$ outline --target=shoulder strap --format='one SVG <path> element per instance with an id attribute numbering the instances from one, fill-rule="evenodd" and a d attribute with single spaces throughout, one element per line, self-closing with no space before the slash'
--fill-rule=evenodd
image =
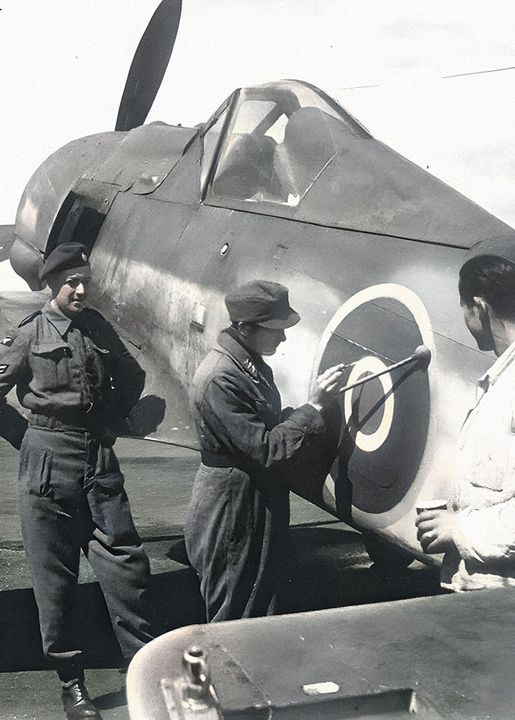
<path id="1" fill-rule="evenodd" d="M 18 327 L 22 327 L 28 324 L 33 320 L 39 315 L 41 315 L 41 310 L 37 310 L 26 317 L 19 323 Z"/>

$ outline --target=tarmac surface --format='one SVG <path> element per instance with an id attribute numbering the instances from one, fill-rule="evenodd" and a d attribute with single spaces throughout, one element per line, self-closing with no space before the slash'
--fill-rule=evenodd
<path id="1" fill-rule="evenodd" d="M 155 612 L 156 626 L 160 634 L 181 626 L 204 622 L 203 610 L 196 575 L 187 564 L 182 542 L 183 529 L 192 483 L 199 460 L 196 452 L 149 442 L 120 439 L 116 446 L 135 521 L 150 557 L 152 572 L 151 602 Z M 284 612 L 296 612 L 438 594 L 438 579 L 435 571 L 416 562 L 401 574 L 385 573 L 370 562 L 359 533 L 310 504 L 292 495 L 292 565 L 285 569 Z M 0 720 L 53 720 L 63 718 L 58 680 L 42 656 L 36 610 L 23 548 L 17 505 L 17 452 L 0 439 L 0 465 L 2 469 L 2 504 L 0 508 Z M 128 720 L 123 675 L 119 671 L 120 655 L 110 627 L 104 602 L 89 565 L 84 561 L 81 566 L 78 607 L 87 665 L 86 678 L 88 688 L 105 720 Z"/>

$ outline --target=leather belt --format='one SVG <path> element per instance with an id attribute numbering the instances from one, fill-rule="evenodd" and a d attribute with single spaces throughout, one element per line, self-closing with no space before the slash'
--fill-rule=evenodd
<path id="1" fill-rule="evenodd" d="M 44 414 L 31 413 L 28 420 L 29 427 L 64 431 L 83 432 L 92 432 L 92 427 L 87 417 L 82 416 L 78 414 L 65 420 L 52 416 L 42 415 Z"/>
<path id="2" fill-rule="evenodd" d="M 206 452 L 201 452 L 201 460 L 202 464 L 208 467 L 215 467 L 219 468 L 230 467 L 237 467 L 238 464 L 234 457 L 227 455 L 222 453 L 218 454 Z"/>

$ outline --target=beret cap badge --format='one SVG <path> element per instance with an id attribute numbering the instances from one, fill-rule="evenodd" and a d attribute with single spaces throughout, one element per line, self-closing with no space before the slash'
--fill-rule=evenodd
<path id="1" fill-rule="evenodd" d="M 83 268 L 89 267 L 88 252 L 88 248 L 80 243 L 71 242 L 57 245 L 50 253 L 46 259 L 40 271 L 40 279 L 45 280 L 51 275 L 67 270 L 72 270 L 79 271 Z"/>

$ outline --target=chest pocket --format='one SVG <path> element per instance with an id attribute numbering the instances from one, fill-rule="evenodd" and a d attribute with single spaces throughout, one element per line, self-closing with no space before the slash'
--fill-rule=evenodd
<path id="1" fill-rule="evenodd" d="M 502 437 L 493 439 L 491 438 L 485 439 L 483 443 L 478 442 L 468 449 L 467 457 L 470 481 L 473 486 L 500 493 L 507 492 L 511 497 L 515 484 L 515 434 L 506 432 Z"/>
<path id="2" fill-rule="evenodd" d="M 46 343 L 36 343 L 31 348 L 31 366 L 32 372 L 42 390 L 50 390 L 68 387 L 70 381 L 69 360 L 71 356 L 71 348 L 66 342 L 48 342 Z"/>
<path id="3" fill-rule="evenodd" d="M 111 356 L 110 351 L 100 346 L 88 337 L 84 337 L 86 352 L 86 371 L 89 385 L 93 394 L 97 395 L 97 399 L 105 394 L 110 384 Z"/>

